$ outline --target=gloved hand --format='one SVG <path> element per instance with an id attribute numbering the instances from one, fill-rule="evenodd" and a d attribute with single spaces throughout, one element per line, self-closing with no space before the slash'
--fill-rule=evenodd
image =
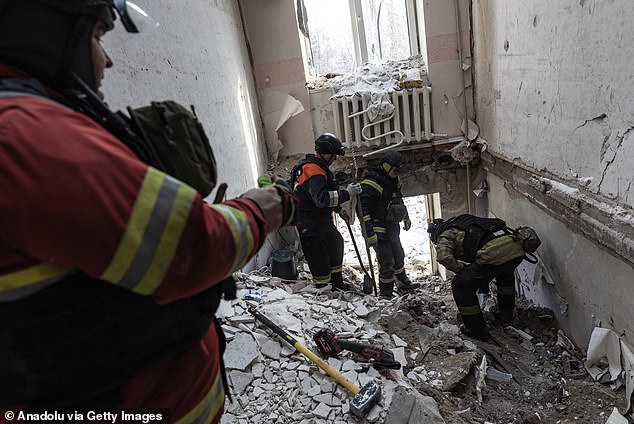
<path id="1" fill-rule="evenodd" d="M 369 247 L 374 246 L 376 246 L 378 243 L 378 239 L 376 234 L 372 234 L 374 235 L 367 237 L 367 242 Z"/>
<path id="2" fill-rule="evenodd" d="M 282 203 L 283 214 L 282 221 L 282 226 L 293 226 L 297 225 L 298 217 L 298 211 L 299 199 L 298 197 L 291 188 L 286 181 L 279 177 L 275 176 L 272 177 L 266 173 L 258 177 L 258 186 L 262 188 L 275 188 L 280 196 Z"/>
<path id="3" fill-rule="evenodd" d="M 350 217 L 346 210 L 342 209 L 339 213 L 339 215 L 344 222 L 348 225 L 350 224 Z"/>
<path id="4" fill-rule="evenodd" d="M 347 190 L 350 195 L 350 197 L 353 197 L 358 195 L 361 194 L 362 189 L 360 184 L 358 183 L 353 183 L 355 182 L 348 184 L 347 188 L 346 186 L 346 192 Z"/>
<path id="5" fill-rule="evenodd" d="M 411 227 L 412 224 L 410 219 L 409 218 L 405 218 L 403 221 L 403 228 L 405 231 L 409 231 Z"/>

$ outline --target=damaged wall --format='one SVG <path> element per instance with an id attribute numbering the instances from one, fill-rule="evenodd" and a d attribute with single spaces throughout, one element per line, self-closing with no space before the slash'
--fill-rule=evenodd
<path id="1" fill-rule="evenodd" d="M 209 2 L 202 0 L 184 0 L 177 2 L 155 2 L 148 0 L 139 0 L 138 4 L 160 22 L 160 26 L 148 34 L 126 34 L 120 24 L 104 38 L 105 47 L 114 62 L 114 67 L 106 71 L 104 90 L 107 100 L 113 109 L 146 105 L 151 101 L 171 99 L 186 105 L 193 104 L 210 140 L 219 167 L 219 181 L 228 183 L 228 196 L 233 197 L 256 185 L 257 175 L 267 166 L 262 146 L 263 138 L 252 72 L 243 32 L 239 8 L 236 2 L 228 0 Z M 236 168 L 234 160 L 239 157 L 243 159 L 242 166 Z"/>
<path id="2" fill-rule="evenodd" d="M 260 0 L 240 0 L 244 13 L 246 30 L 252 56 L 256 84 L 260 100 L 261 113 L 264 123 L 268 148 L 273 157 L 283 156 L 312 151 L 314 141 L 310 113 L 310 102 L 306 88 L 305 67 L 300 40 L 294 0 L 277 0 L 264 2 Z"/>
<path id="3" fill-rule="evenodd" d="M 573 339 L 582 347 L 586 346 L 593 326 L 599 321 L 634 342 L 634 308 L 630 299 L 634 275 L 633 218 L 634 192 L 630 193 L 634 172 L 629 160 L 634 152 L 634 121 L 631 114 L 634 104 L 634 88 L 631 68 L 634 46 L 626 35 L 634 14 L 630 3 L 624 0 L 604 2 L 582 0 L 571 2 L 500 0 L 474 0 L 472 5 L 477 119 L 483 138 L 487 141 L 491 212 L 513 225 L 527 224 L 535 228 L 543 240 L 539 252 L 555 283 L 554 288 L 568 306 L 567 314 Z"/>
<path id="4" fill-rule="evenodd" d="M 104 38 L 104 43 L 116 66 L 107 71 L 103 89 L 113 109 L 120 109 L 128 105 L 141 106 L 153 100 L 173 99 L 185 105 L 193 104 L 210 140 L 217 161 L 219 182 L 228 182 L 227 197 L 234 197 L 256 186 L 257 176 L 266 169 L 267 160 L 262 123 L 252 68 L 244 32 L 239 3 L 229 0 L 219 0 L 212 2 L 201 0 L 182 0 L 178 2 L 153 2 L 149 0 L 138 0 L 139 4 L 160 22 L 160 26 L 149 34 L 128 35 L 119 26 Z M 271 251 L 280 244 L 275 237 L 271 237 L 255 258 L 245 269 L 266 265 Z"/>

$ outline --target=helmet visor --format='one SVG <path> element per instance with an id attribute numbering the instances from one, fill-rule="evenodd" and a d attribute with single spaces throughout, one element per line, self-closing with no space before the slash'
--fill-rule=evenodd
<path id="1" fill-rule="evenodd" d="M 152 30 L 159 26 L 159 22 L 157 21 L 139 6 L 132 2 L 125 0 L 114 0 L 114 6 L 127 32 L 132 33 L 144 33 Z"/>

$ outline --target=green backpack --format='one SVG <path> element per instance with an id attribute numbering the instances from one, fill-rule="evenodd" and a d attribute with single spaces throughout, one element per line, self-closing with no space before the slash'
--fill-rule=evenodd
<path id="1" fill-rule="evenodd" d="M 200 122 L 197 118 L 193 105 L 190 110 L 171 100 L 152 102 L 150 105 L 134 109 L 129 107 L 127 109 L 137 133 L 143 137 L 152 153 L 163 171 L 193 187 L 204 197 L 209 196 L 217 181 L 217 165 L 209 141 Z"/>

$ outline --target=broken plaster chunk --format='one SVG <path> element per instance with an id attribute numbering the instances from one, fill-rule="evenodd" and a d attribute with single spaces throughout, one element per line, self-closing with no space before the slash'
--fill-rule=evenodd
<path id="1" fill-rule="evenodd" d="M 261 378 L 263 375 L 265 368 L 264 364 L 260 362 L 253 364 L 251 372 L 255 378 Z"/>
<path id="2" fill-rule="evenodd" d="M 321 417 L 319 418 L 327 419 L 331 411 L 331 408 L 325 404 L 321 403 L 317 405 L 317 406 L 313 411 L 314 416 Z"/>
<path id="3" fill-rule="evenodd" d="M 307 393 L 309 396 L 313 397 L 321 393 L 321 389 L 320 385 L 315 385 L 309 389 Z"/>
<path id="4" fill-rule="evenodd" d="M 232 387 L 234 391 L 234 394 L 239 395 L 243 393 L 245 389 L 253 380 L 253 374 L 235 370 L 233 370 L 228 373 L 229 379 L 231 382 Z"/>
<path id="5" fill-rule="evenodd" d="M 404 347 L 397 347 L 399 348 L 392 349 L 392 351 L 394 355 L 395 360 L 400 363 L 403 367 L 407 366 L 407 360 L 405 356 L 405 352 Z"/>
<path id="6" fill-rule="evenodd" d="M 359 368 L 360 368 L 356 362 L 351 360 L 346 360 L 348 361 L 344 362 L 341 368 L 344 371 L 355 370 Z"/>
<path id="7" fill-rule="evenodd" d="M 360 317 L 366 317 L 369 313 L 369 311 L 365 305 L 359 305 L 354 311 L 355 314 Z"/>
<path id="8" fill-rule="evenodd" d="M 271 359 L 276 360 L 280 360 L 280 354 L 282 350 L 282 345 L 277 341 L 272 339 L 268 339 L 261 342 L 260 351 L 263 355 Z"/>
<path id="9" fill-rule="evenodd" d="M 321 394 L 313 397 L 313 401 L 323 403 L 327 405 L 332 406 L 332 401 L 333 397 L 332 393 L 323 393 Z"/>
<path id="10" fill-rule="evenodd" d="M 399 337 L 393 333 L 392 338 L 396 347 L 407 347 L 408 345 L 408 343 L 403 340 Z"/>
<path id="11" fill-rule="evenodd" d="M 260 356 L 255 340 L 250 334 L 244 333 L 238 333 L 232 341 L 227 344 L 225 355 L 225 367 L 228 369 L 235 369 L 244 371 L 254 360 Z"/>
<path id="12" fill-rule="evenodd" d="M 282 378 L 285 382 L 289 383 L 290 382 L 294 382 L 297 376 L 297 373 L 294 371 L 284 371 L 282 374 Z"/>
<path id="13" fill-rule="evenodd" d="M 334 382 L 325 380 L 321 382 L 320 387 L 322 392 L 325 393 L 329 393 L 333 391 L 335 387 L 334 388 L 335 384 Z"/>
<path id="14" fill-rule="evenodd" d="M 382 411 L 382 407 L 378 405 L 373 405 L 370 410 L 365 417 L 366 420 L 371 423 L 376 422 L 377 422 L 380 417 L 380 415 Z"/>

